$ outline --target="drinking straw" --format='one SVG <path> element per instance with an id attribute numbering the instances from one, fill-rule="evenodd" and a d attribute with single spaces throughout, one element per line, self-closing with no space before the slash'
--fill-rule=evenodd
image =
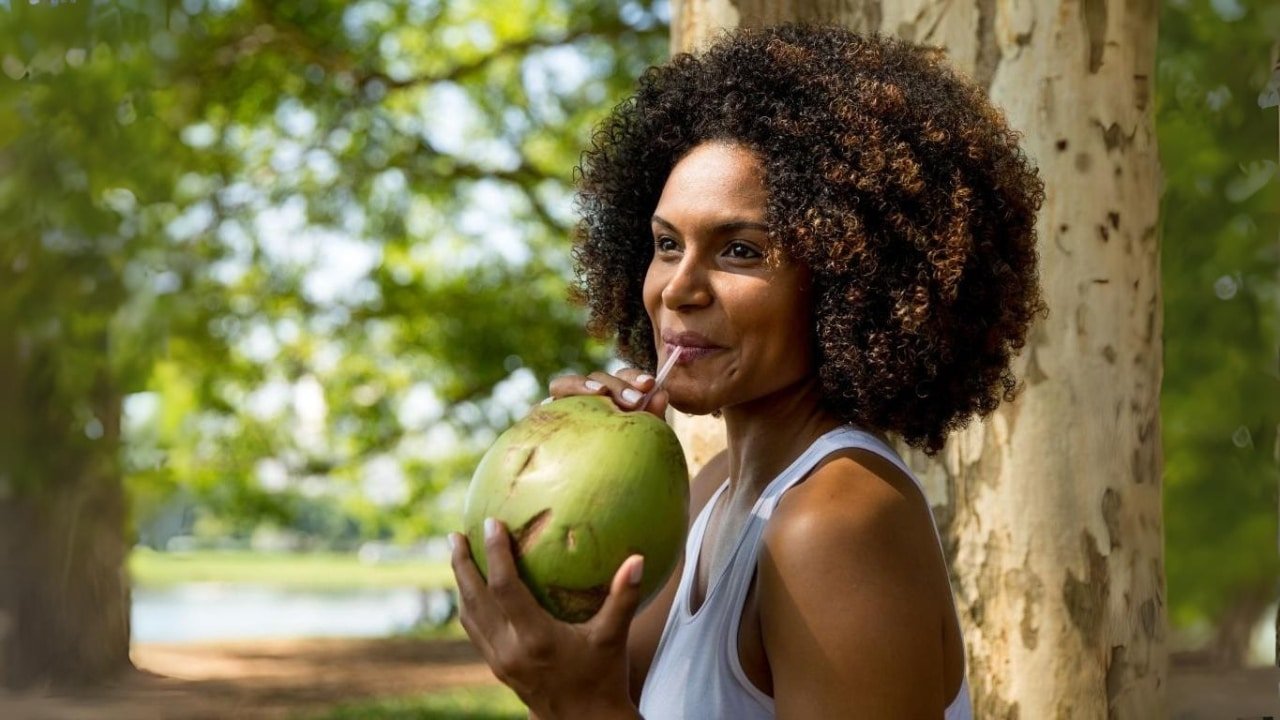
<path id="1" fill-rule="evenodd" d="M 654 387 L 645 396 L 637 408 L 637 410 L 644 410 L 652 397 L 663 385 L 667 377 L 678 360 L 683 350 L 683 346 L 675 346 L 673 350 L 656 375 Z"/>

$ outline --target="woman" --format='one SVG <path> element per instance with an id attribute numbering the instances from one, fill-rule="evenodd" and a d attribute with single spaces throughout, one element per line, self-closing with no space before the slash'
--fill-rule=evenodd
<path id="1" fill-rule="evenodd" d="M 643 558 L 631 557 L 619 568 L 603 610 L 584 625 L 559 624 L 538 608 L 515 573 L 505 527 L 490 523 L 488 582 L 479 577 L 462 536 L 452 536 L 464 627 L 495 672 L 542 718 L 969 718 L 963 644 L 938 536 L 918 482 L 885 441 L 890 433 L 933 455 L 950 432 L 1015 395 L 1010 363 L 1042 305 L 1037 280 L 1034 221 L 1043 189 L 1002 116 L 977 89 L 943 65 L 939 51 L 836 28 L 787 26 L 729 34 L 700 56 L 681 55 L 643 75 L 636 94 L 606 118 L 582 164 L 579 191 L 583 222 L 575 254 L 593 331 L 617 334 L 620 356 L 650 371 L 680 346 L 679 363 L 646 410 L 723 414 L 729 446 L 692 479 L 692 521 L 684 559 L 663 590 L 637 613 Z M 606 394 L 626 409 L 654 388 L 649 372 L 633 369 L 555 379 L 551 395 Z"/>

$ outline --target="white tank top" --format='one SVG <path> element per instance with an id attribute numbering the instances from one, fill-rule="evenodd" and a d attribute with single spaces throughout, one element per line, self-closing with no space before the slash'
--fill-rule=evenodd
<path id="1" fill-rule="evenodd" d="M 690 613 L 690 594 L 711 509 L 728 486 L 727 480 L 704 506 L 690 530 L 686 545 L 686 559 L 677 592 L 642 692 L 639 710 L 645 720 L 770 720 L 775 717 L 774 700 L 751 683 L 740 664 L 737 640 L 743 605 L 756 569 L 760 542 L 766 524 L 784 492 L 804 478 L 827 454 L 844 449 L 866 449 L 886 458 L 921 485 L 894 450 L 874 436 L 850 426 L 842 426 L 823 435 L 767 486 L 754 506 L 725 569 L 708 584 L 703 603 L 696 613 Z M 972 714 L 967 677 L 945 712 L 945 720 L 971 720 Z"/>

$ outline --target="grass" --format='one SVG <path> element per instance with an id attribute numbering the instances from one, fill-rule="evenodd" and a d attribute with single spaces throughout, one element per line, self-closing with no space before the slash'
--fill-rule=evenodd
<path id="1" fill-rule="evenodd" d="M 502 686 L 462 687 L 413 697 L 372 700 L 341 705 L 318 714 L 299 715 L 295 720 L 522 720 L 527 717 L 527 710 L 511 690 Z"/>
<path id="2" fill-rule="evenodd" d="M 197 582 L 257 584 L 321 590 L 360 587 L 451 587 L 455 584 L 447 562 L 394 562 L 379 564 L 363 564 L 352 554 L 322 553 L 293 554 L 240 551 L 196 551 L 180 553 L 161 553 L 142 549 L 131 552 L 128 566 L 136 586 L 154 588 Z"/>

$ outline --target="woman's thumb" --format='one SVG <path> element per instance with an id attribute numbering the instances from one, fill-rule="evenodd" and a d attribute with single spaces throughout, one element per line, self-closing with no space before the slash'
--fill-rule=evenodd
<path id="1" fill-rule="evenodd" d="M 625 641 L 631 621 L 642 599 L 641 586 L 644 570 L 644 557 L 640 555 L 632 555 L 625 560 L 613 577 L 608 596 L 592 622 L 598 624 L 594 633 L 604 641 Z"/>

